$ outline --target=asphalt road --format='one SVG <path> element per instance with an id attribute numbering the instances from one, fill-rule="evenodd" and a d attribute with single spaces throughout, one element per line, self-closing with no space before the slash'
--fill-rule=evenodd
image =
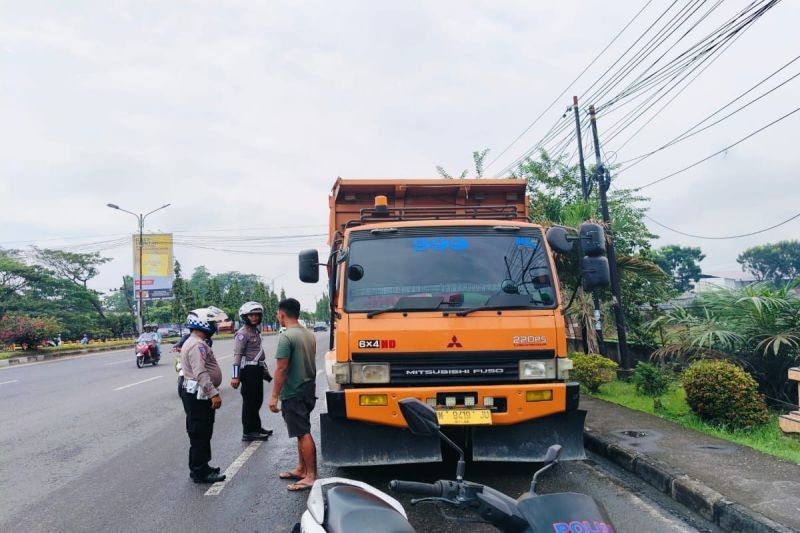
<path id="1" fill-rule="evenodd" d="M 212 445 L 213 463 L 225 470 L 236 460 L 247 457 L 241 468 L 216 495 L 207 495 L 208 486 L 194 484 L 188 479 L 187 456 L 188 443 L 171 354 L 166 353 L 159 366 L 136 369 L 132 349 L 2 369 L 0 377 L 0 531 L 175 531 L 198 532 L 220 530 L 272 532 L 289 531 L 302 514 L 308 493 L 289 493 L 276 473 L 293 466 L 296 458 L 295 442 L 288 439 L 280 416 L 262 411 L 264 426 L 276 429 L 268 443 L 241 443 L 240 394 L 229 387 L 232 341 L 220 339 L 213 347 L 223 369 L 223 407 L 218 413 Z M 541 492 L 570 491 L 589 493 L 605 506 L 619 531 L 715 531 L 713 526 L 616 468 L 592 457 L 587 461 L 561 464 L 540 483 Z M 454 477 L 454 464 L 348 469 L 320 469 L 323 476 L 339 475 L 363 480 L 385 490 L 392 478 L 426 481 Z M 534 464 L 469 464 L 466 479 L 484 483 L 515 496 L 527 489 Z M 417 531 L 494 531 L 486 525 L 445 520 L 432 505 L 410 506 L 407 498 L 400 497 Z M 327 344 L 326 334 L 318 334 L 319 360 Z M 274 353 L 275 337 L 264 337 L 267 354 Z M 318 397 L 324 398 L 324 376 L 318 376 Z"/>

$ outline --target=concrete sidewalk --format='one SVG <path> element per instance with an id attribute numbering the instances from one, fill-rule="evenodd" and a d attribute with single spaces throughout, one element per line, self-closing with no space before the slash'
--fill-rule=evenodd
<path id="1" fill-rule="evenodd" d="M 800 531 L 800 465 L 787 462 L 734 443 L 708 436 L 654 416 L 583 395 L 580 407 L 588 411 L 585 436 L 586 448 L 613 461 L 728 531 Z"/>

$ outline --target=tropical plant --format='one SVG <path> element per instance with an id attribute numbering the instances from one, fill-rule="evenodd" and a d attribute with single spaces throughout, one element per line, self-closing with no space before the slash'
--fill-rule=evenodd
<path id="1" fill-rule="evenodd" d="M 36 348 L 44 339 L 53 337 L 60 332 L 61 325 L 56 319 L 49 317 L 37 317 L 33 318 L 20 315 L 4 315 L 0 320 L 0 342 L 17 344 L 23 346 L 28 350 Z"/>
<path id="2" fill-rule="evenodd" d="M 647 396 L 653 399 L 653 404 L 654 410 L 658 410 L 662 408 L 661 397 L 668 392 L 673 380 L 671 373 L 663 367 L 655 364 L 639 361 L 634 370 L 633 381 L 637 393 Z"/>
<path id="3" fill-rule="evenodd" d="M 800 300 L 794 292 L 800 283 L 796 281 L 781 287 L 766 283 L 755 284 L 742 289 L 722 289 L 699 295 L 691 308 L 675 308 L 647 325 L 661 340 L 662 346 L 653 353 L 654 358 L 672 358 L 690 360 L 701 358 L 728 358 L 736 361 L 750 371 L 770 401 L 797 403 L 796 388 L 788 384 L 787 369 L 800 363 Z"/>

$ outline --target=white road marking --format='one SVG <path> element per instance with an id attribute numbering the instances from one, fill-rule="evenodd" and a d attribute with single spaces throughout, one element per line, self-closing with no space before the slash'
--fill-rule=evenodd
<path id="1" fill-rule="evenodd" d="M 220 361 L 228 359 L 233 357 L 233 355 L 227 355 L 229 356 L 225 356 L 218 359 Z"/>
<path id="2" fill-rule="evenodd" d="M 19 382 L 19 380 L 9 380 L 11 381 L 0 382 L 0 385 L 8 384 L 13 383 Z"/>
<path id="3" fill-rule="evenodd" d="M 144 380 L 120 387 L 114 389 L 114 391 L 117 391 L 125 389 L 144 383 L 158 379 L 165 377 L 162 375 L 158 375 L 160 376 L 156 376 Z"/>
<path id="4" fill-rule="evenodd" d="M 103 366 L 117 365 L 118 364 L 130 363 L 133 361 L 127 359 L 123 361 L 118 361 L 107 363 L 106 362 Z"/>
<path id="5" fill-rule="evenodd" d="M 223 481 L 214 483 L 205 493 L 205 496 L 214 496 L 219 494 L 232 479 L 244 464 L 261 445 L 265 441 L 252 441 L 245 449 L 235 461 L 228 467 L 224 473 L 227 478 Z"/>

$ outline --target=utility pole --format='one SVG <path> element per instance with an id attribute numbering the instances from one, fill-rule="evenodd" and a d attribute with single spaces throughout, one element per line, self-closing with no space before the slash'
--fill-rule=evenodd
<path id="1" fill-rule="evenodd" d="M 624 315 L 621 302 L 619 276 L 617 265 L 613 234 L 611 228 L 611 222 L 607 199 L 607 191 L 610 185 L 610 172 L 604 166 L 602 162 L 594 105 L 589 108 L 596 163 L 595 173 L 598 181 L 598 191 L 600 198 L 603 219 L 608 237 L 607 254 L 611 280 L 611 287 L 618 338 L 618 346 L 622 370 L 629 371 L 631 367 L 630 355 L 628 349 Z"/>
<path id="2" fill-rule="evenodd" d="M 108 203 L 107 206 L 113 209 L 125 212 L 132 215 L 137 218 L 139 233 L 139 242 L 138 246 L 139 258 L 139 289 L 138 298 L 137 321 L 138 332 L 140 335 L 143 331 L 143 244 L 143 233 L 144 221 L 149 215 L 167 207 L 172 204 L 166 204 L 145 214 L 138 214 L 121 208 L 115 204 Z"/>
<path id="3" fill-rule="evenodd" d="M 587 182 L 580 121 L 578 102 L 578 97 L 573 95 L 573 107 L 575 119 L 578 148 L 579 164 L 581 181 L 582 197 L 584 201 L 587 201 L 589 196 L 589 187 Z M 601 355 L 607 355 L 603 338 L 600 305 L 599 292 L 597 288 L 592 291 L 594 325 L 595 333 L 598 345 L 598 350 Z M 588 351 L 588 343 L 584 342 L 584 346 Z"/>

